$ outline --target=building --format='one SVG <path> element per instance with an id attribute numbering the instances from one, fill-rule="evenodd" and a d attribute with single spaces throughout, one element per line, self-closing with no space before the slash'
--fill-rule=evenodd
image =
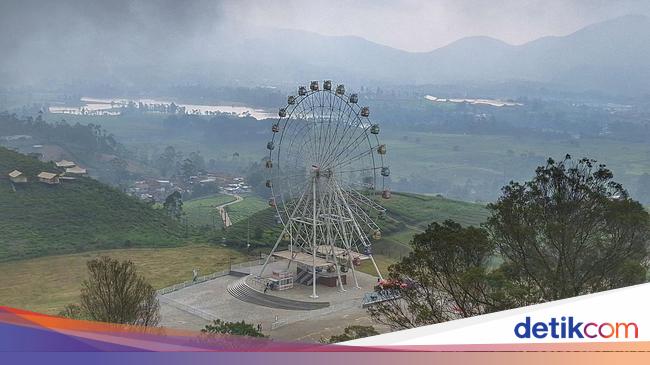
<path id="1" fill-rule="evenodd" d="M 66 168 L 65 173 L 66 175 L 81 176 L 86 175 L 87 171 L 87 170 L 78 166 L 76 166 L 72 167 Z"/>
<path id="2" fill-rule="evenodd" d="M 48 172 L 42 172 L 37 175 L 37 176 L 40 182 L 41 182 L 52 185 L 57 184 L 59 184 L 59 177 L 57 174 Z"/>
<path id="3" fill-rule="evenodd" d="M 27 182 L 27 178 L 21 171 L 15 170 L 11 172 L 10 171 L 9 176 L 10 180 L 14 183 L 25 183 Z"/>
<path id="4" fill-rule="evenodd" d="M 70 168 L 75 167 L 76 164 L 74 162 L 65 160 L 60 160 L 62 161 L 55 162 L 56 166 L 62 168 Z"/>

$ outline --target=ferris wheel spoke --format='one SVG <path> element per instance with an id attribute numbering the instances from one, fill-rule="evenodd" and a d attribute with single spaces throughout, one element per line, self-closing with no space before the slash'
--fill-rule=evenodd
<path id="1" fill-rule="evenodd" d="M 354 108 L 346 103 L 345 105 L 348 105 L 346 112 L 343 118 L 340 113 L 339 116 L 340 120 L 339 120 L 338 124 L 345 124 L 340 134 L 340 138 L 337 138 L 338 134 L 332 139 L 336 141 L 335 145 L 333 142 L 332 145 L 331 151 L 329 154 L 330 156 L 334 154 L 334 152 L 342 142 L 345 137 L 347 136 L 347 132 L 352 128 L 354 124 L 350 120 L 351 116 L 354 111 Z M 342 104 L 345 104 L 340 96 L 338 97 Z M 337 132 L 339 130 L 337 127 Z M 354 115 L 356 116 L 356 112 Z"/>
<path id="2" fill-rule="evenodd" d="M 352 140 L 345 145 L 345 147 L 341 148 L 332 159 L 332 161 L 336 161 L 346 153 L 350 151 L 351 153 L 350 148 L 356 149 L 360 144 L 364 142 L 363 138 L 367 138 L 366 131 L 367 133 L 367 128 L 366 128 L 353 140 Z"/>
<path id="3" fill-rule="evenodd" d="M 305 108 L 305 105 L 301 104 L 301 110 L 304 120 L 303 124 L 305 128 L 309 128 L 306 134 L 307 135 L 302 137 L 303 141 L 303 144 L 313 144 L 315 141 L 314 137 L 315 133 L 313 124 L 308 121 L 308 115 L 309 111 Z M 308 158 L 313 161 L 316 157 L 314 150 L 310 148 L 311 149 L 307 149 L 308 155 L 303 155 L 303 157 Z M 291 142 L 295 141 L 295 137 Z M 298 137 L 298 134 L 295 136 Z M 299 147 L 302 148 L 302 146 Z"/>
<path id="4" fill-rule="evenodd" d="M 366 128 L 361 128 L 362 122 L 360 118 L 356 114 L 353 116 L 353 120 L 348 122 L 349 127 L 343 137 L 338 143 L 328 162 L 330 163 L 340 157 L 349 147 L 353 145 L 358 141 L 360 137 L 364 136 L 367 132 Z"/>
<path id="5" fill-rule="evenodd" d="M 331 121 L 331 100 L 325 93 L 321 93 L 320 100 L 320 134 L 319 143 L 317 147 L 319 158 L 318 165 L 320 166 L 325 155 L 325 149 L 327 142 L 328 132 L 325 130 Z M 325 100 L 327 97 L 327 101 Z"/>
<path id="6" fill-rule="evenodd" d="M 309 98 L 307 101 L 309 105 L 309 107 L 312 119 L 312 124 L 315 128 L 312 128 L 313 132 L 313 137 L 314 144 L 318 141 L 317 122 L 317 118 L 315 110 L 316 109 L 315 102 L 316 97 L 312 98 Z M 319 157 L 316 151 L 316 149 L 313 149 L 314 153 L 314 158 L 317 159 L 313 162 L 316 163 Z"/>
<path id="7" fill-rule="evenodd" d="M 344 122 L 345 126 L 341 132 L 340 137 L 337 142 L 332 149 L 332 151 L 330 154 L 330 159 L 326 163 L 331 162 L 331 156 L 334 156 L 339 147 L 345 138 L 349 134 L 348 131 L 352 130 L 358 125 L 353 122 L 357 122 L 356 113 L 354 115 L 354 119 L 351 121 L 352 114 L 354 111 L 353 107 L 349 107 Z"/>
<path id="8" fill-rule="evenodd" d="M 329 94 L 330 106 L 330 111 L 328 127 L 328 137 L 326 141 L 325 152 L 325 161 L 322 163 L 325 164 L 327 160 L 332 153 L 332 148 L 337 136 L 338 138 L 338 133 L 341 122 L 340 122 L 342 115 L 345 111 L 343 105 L 345 104 L 342 97 L 330 92 Z M 332 123 L 336 124 L 333 134 L 332 132 Z M 334 123 L 332 120 L 333 116 L 335 119 Z"/>
<path id="9" fill-rule="evenodd" d="M 343 115 L 344 115 L 345 111 L 342 107 L 343 103 L 347 105 L 344 101 L 342 97 L 331 93 L 333 99 L 336 104 L 336 120 L 337 120 L 335 129 L 330 138 L 327 147 L 326 155 L 327 157 L 325 164 L 327 163 L 327 159 L 334 153 L 335 144 L 334 144 L 337 140 L 340 125 L 342 124 L 341 121 Z M 352 109 L 346 108 L 348 112 Z"/>
<path id="10" fill-rule="evenodd" d="M 334 174 L 337 175 L 347 174 L 359 172 L 372 172 L 381 169 L 381 167 L 375 167 L 373 168 L 369 167 L 367 168 L 362 168 L 350 170 L 335 171 Z"/>
<path id="11" fill-rule="evenodd" d="M 377 147 L 372 145 L 369 149 L 363 150 L 360 152 L 350 157 L 347 157 L 343 160 L 338 161 L 337 164 L 332 166 L 332 169 L 336 170 L 340 167 L 349 165 L 365 157 L 370 155 L 374 152 Z"/>

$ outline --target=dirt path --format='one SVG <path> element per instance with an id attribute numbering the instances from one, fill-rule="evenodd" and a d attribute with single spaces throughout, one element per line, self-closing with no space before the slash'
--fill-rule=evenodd
<path id="1" fill-rule="evenodd" d="M 223 224 L 226 228 L 232 225 L 230 218 L 227 211 L 225 209 L 227 206 L 241 202 L 245 199 L 239 195 L 235 194 L 225 194 L 228 195 L 232 196 L 236 199 L 235 200 L 216 206 L 215 208 L 219 213 L 222 219 Z"/>

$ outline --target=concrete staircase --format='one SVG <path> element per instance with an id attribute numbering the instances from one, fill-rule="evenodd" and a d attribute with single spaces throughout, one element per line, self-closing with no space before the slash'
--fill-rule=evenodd
<path id="1" fill-rule="evenodd" d="M 294 281 L 296 283 L 297 283 L 309 286 L 312 284 L 313 280 L 313 275 L 311 272 L 307 271 L 300 271 L 297 275 Z"/>
<path id="2" fill-rule="evenodd" d="M 227 291 L 234 297 L 245 302 L 262 306 L 279 309 L 292 310 L 315 310 L 325 308 L 329 306 L 330 302 L 324 302 L 302 301 L 278 297 L 277 296 L 265 294 L 250 287 L 246 282 L 247 277 L 243 277 L 227 286 Z"/>

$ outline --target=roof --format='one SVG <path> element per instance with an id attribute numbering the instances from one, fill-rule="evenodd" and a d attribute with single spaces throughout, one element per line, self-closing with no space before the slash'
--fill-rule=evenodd
<path id="1" fill-rule="evenodd" d="M 66 173 L 77 174 L 86 174 L 86 169 L 76 166 L 75 167 L 67 168 L 66 169 Z"/>
<path id="2" fill-rule="evenodd" d="M 13 170 L 13 171 L 9 173 L 9 177 L 14 178 L 18 177 L 23 174 L 21 171 L 17 170 Z"/>
<path id="3" fill-rule="evenodd" d="M 56 177 L 57 175 L 58 174 L 47 172 L 42 172 L 37 175 L 38 178 L 48 179 L 52 179 Z"/>
<path id="4" fill-rule="evenodd" d="M 60 160 L 62 161 L 55 162 L 56 166 L 59 167 L 74 167 L 75 165 L 75 163 L 71 161 L 64 160 Z"/>

